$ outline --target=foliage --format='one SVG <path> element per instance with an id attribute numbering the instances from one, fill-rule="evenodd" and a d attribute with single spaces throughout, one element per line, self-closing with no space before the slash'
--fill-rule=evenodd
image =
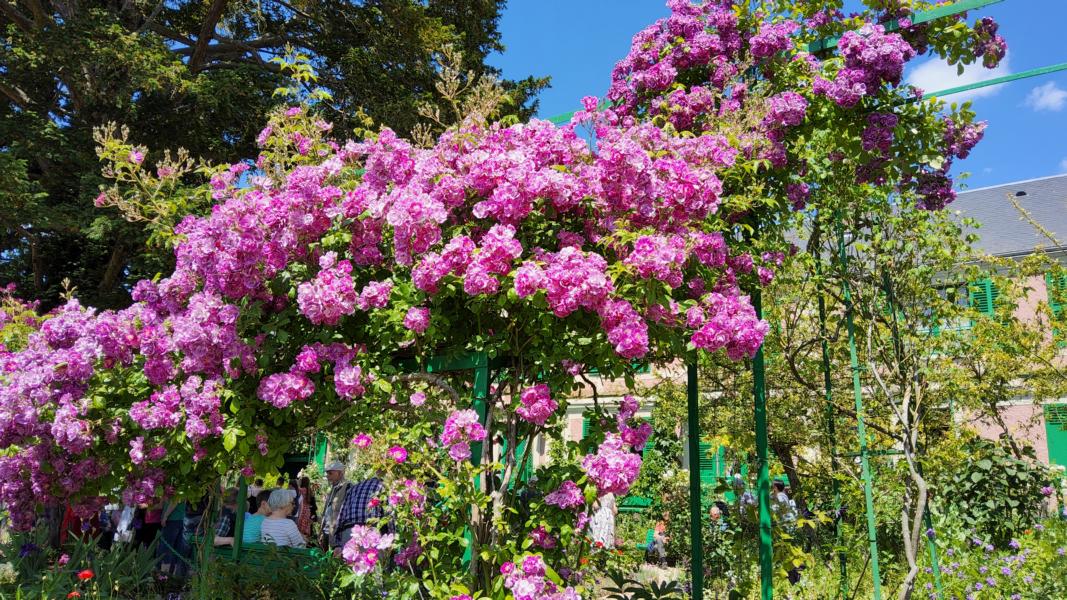
<path id="1" fill-rule="evenodd" d="M 632 383 L 636 361 L 673 364 L 699 349 L 728 365 L 753 357 L 770 329 L 757 312 L 759 295 L 786 266 L 786 230 L 806 221 L 814 233 L 809 256 L 819 256 L 828 214 L 847 213 L 850 230 L 871 232 L 852 251 L 891 245 L 882 233 L 918 230 L 929 237 L 950 225 L 929 215 L 951 200 L 950 165 L 978 143 L 982 128 L 967 109 L 949 111 L 900 85 L 904 65 L 925 42 L 956 62 L 974 60 L 947 40 L 984 40 L 969 26 L 926 24 L 895 33 L 832 13 L 832 0 L 804 5 L 827 10 L 822 19 L 795 23 L 780 17 L 798 12 L 789 2 L 764 3 L 761 9 L 677 0 L 670 3 L 673 15 L 640 33 L 614 73 L 607 109 L 591 97 L 569 125 L 466 122 L 443 132 L 431 148 L 417 148 L 386 128 L 362 141 L 334 142 L 323 135 L 331 126 L 302 104 L 275 113 L 255 141 L 263 151 L 254 164 L 221 165 L 199 189 L 173 189 L 217 202 L 208 215 L 186 217 L 175 230 L 175 269 L 167 278 L 137 282 L 129 309 L 97 312 L 73 301 L 61 306 L 20 352 L 4 354 L 0 402 L 7 411 L 31 398 L 36 412 L 18 421 L 0 422 L 0 474 L 11 483 L 0 489 L 16 527 L 28 527 L 40 502 L 70 501 L 79 514 L 96 510 L 105 497 L 121 493 L 127 502 L 154 502 L 172 484 L 180 495 L 197 495 L 222 473 L 269 474 L 279 467 L 292 439 L 323 429 L 354 436 L 348 450 L 384 483 L 381 522 L 355 528 L 342 553 L 351 570 L 345 582 L 395 598 L 461 596 L 574 599 L 591 576 L 581 568 L 592 547 L 584 531 L 600 497 L 627 494 L 637 478 L 650 427 L 635 418 L 639 403 L 629 395 L 610 413 L 594 399 L 597 432 L 581 443 L 561 439 L 566 403 L 591 370 Z M 727 587 L 751 588 L 750 574 L 729 571 L 754 557 L 752 503 L 738 490 L 722 548 Z M 467 375 L 430 373 L 429 356 L 461 357 L 484 356 L 492 390 L 482 399 Z M 540 435 L 559 447 L 556 461 L 537 470 L 537 482 L 523 479 L 527 455 Z M 844 31 L 838 57 L 812 55 L 807 44 L 833 30 Z M 140 158 L 121 135 L 103 139 L 115 160 L 141 165 Z M 803 549 L 781 544 L 779 575 L 807 561 Z M 592 147 L 575 130 L 583 124 L 596 133 Z M 151 181 L 133 176 L 118 185 Z M 725 533 L 709 523 L 709 537 Z"/>
<path id="2" fill-rule="evenodd" d="M 14 534 L 0 549 L 0 561 L 12 565 L 16 575 L 13 581 L 7 581 L 0 585 L 0 592 L 5 598 L 18 593 L 23 598 L 66 598 L 70 592 L 78 591 L 83 598 L 138 599 L 153 596 L 160 586 L 155 574 L 158 561 L 155 555 L 155 544 L 144 546 L 129 544 L 118 544 L 107 550 L 100 549 L 95 538 L 72 536 L 69 543 L 59 550 L 51 548 L 47 542 L 47 532 L 43 527 L 26 534 Z"/>
<path id="3" fill-rule="evenodd" d="M 347 571 L 343 562 L 331 554 L 297 555 L 268 544 L 251 552 L 246 551 L 238 562 L 229 558 L 215 559 L 209 568 L 203 569 L 205 577 L 198 578 L 190 592 L 190 597 L 205 597 L 215 599 L 253 599 L 260 600 L 294 598 L 319 598 L 325 600 L 349 598 L 339 583 L 343 570 Z"/>
<path id="4" fill-rule="evenodd" d="M 997 546 L 1002 546 L 1025 530 L 1031 529 L 1043 512 L 1046 499 L 1041 490 L 1051 484 L 1048 470 L 1038 462 L 1031 449 L 1022 459 L 1015 457 L 1009 448 L 981 439 L 973 439 L 965 445 L 966 460 L 938 486 L 944 492 L 938 510 L 944 511 L 949 521 L 957 521 L 963 526 Z"/>
<path id="5" fill-rule="evenodd" d="M 1022 600 L 1037 600 L 1063 597 L 1067 592 L 1067 578 L 1062 577 L 1067 567 L 1067 522 L 1056 519 L 1036 523 L 1000 545 L 995 545 L 990 539 L 962 528 L 953 530 L 947 536 L 942 529 L 938 536 L 938 545 L 941 549 L 941 578 L 944 588 L 944 597 L 955 600 L 984 596 Z M 934 597 L 933 574 L 928 569 L 920 576 L 918 588 Z"/>
<path id="6" fill-rule="evenodd" d="M 610 600 L 678 600 L 683 597 L 683 591 L 677 582 L 652 582 L 646 584 L 630 578 L 621 573 L 613 572 L 607 575 L 611 582 L 602 589 Z"/>
<path id="7" fill-rule="evenodd" d="M 4 3 L 0 18 L 5 43 L 0 65 L 0 191 L 0 283 L 15 282 L 49 309 L 60 302 L 61 280 L 69 277 L 87 303 L 98 307 L 126 307 L 132 283 L 172 269 L 171 253 L 145 248 L 146 234 L 139 223 L 127 223 L 119 212 L 95 210 L 92 203 L 103 181 L 94 155 L 93 130 L 113 122 L 128 125 L 131 144 L 153 144 L 149 165 L 184 150 L 200 161 L 229 163 L 254 156 L 256 132 L 278 102 L 273 91 L 287 85 L 285 76 L 272 60 L 298 51 L 314 62 L 331 99 L 316 105 L 319 112 L 347 133 L 369 119 L 407 134 L 419 121 L 417 110 L 421 105 L 452 106 L 434 89 L 440 47 L 452 44 L 462 51 L 462 72 L 478 78 L 500 75 L 484 59 L 502 48 L 497 27 L 503 1 L 455 1 L 377 0 L 369 2 L 171 2 L 81 3 L 38 1 Z M 525 118 L 534 113 L 533 96 L 548 83 L 544 78 L 502 82 L 508 93 L 502 114 Z M 179 188 L 196 180 L 161 177 Z M 312 91 L 307 81 L 295 84 L 307 95 Z M 175 197 L 174 210 L 187 208 Z"/>

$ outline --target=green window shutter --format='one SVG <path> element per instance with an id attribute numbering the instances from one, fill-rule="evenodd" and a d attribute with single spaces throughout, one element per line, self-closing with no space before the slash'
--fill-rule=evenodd
<path id="1" fill-rule="evenodd" d="M 1044 414 L 1050 464 L 1067 466 L 1067 404 L 1045 404 L 1044 409 Z"/>
<path id="2" fill-rule="evenodd" d="M 711 452 L 712 448 L 711 444 L 702 442 L 698 445 L 700 454 L 698 463 L 700 471 L 700 479 L 703 484 L 715 484 L 717 479 L 722 476 L 721 469 L 721 455 L 723 451 L 722 447 L 718 448 L 715 453 Z"/>
<path id="3" fill-rule="evenodd" d="M 1000 293 L 998 289 L 991 279 L 986 278 L 976 282 L 972 282 L 969 286 L 970 298 L 970 306 L 974 309 L 983 314 L 991 316 L 995 315 L 995 309 L 996 301 Z"/>
<path id="4" fill-rule="evenodd" d="M 1047 289 L 1048 301 L 1050 307 L 1054 315 L 1058 317 L 1061 316 L 1064 308 L 1067 304 L 1061 301 L 1067 300 L 1067 275 L 1054 276 L 1052 273 L 1046 273 L 1045 277 Z"/>
<path id="5" fill-rule="evenodd" d="M 582 426 L 582 430 L 581 439 L 584 439 L 588 436 L 590 427 L 590 421 L 588 417 L 583 417 Z"/>

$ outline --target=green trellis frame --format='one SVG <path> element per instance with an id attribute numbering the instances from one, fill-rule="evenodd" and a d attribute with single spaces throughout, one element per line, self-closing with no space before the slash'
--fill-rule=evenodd
<path id="1" fill-rule="evenodd" d="M 773 596 L 773 538 L 770 503 L 764 354 L 761 347 L 752 361 L 755 427 L 759 473 L 757 482 L 760 524 L 760 544 L 761 600 L 771 600 Z M 452 357 L 431 357 L 425 365 L 425 372 L 474 370 L 474 408 L 484 424 L 488 397 L 490 360 L 485 353 L 465 353 Z M 690 465 L 690 504 L 693 600 L 703 600 L 703 568 L 704 558 L 700 531 L 701 505 L 700 473 Z M 857 423 L 860 451 L 854 455 L 861 457 L 872 562 L 872 576 L 876 600 L 881 598 L 880 580 L 877 567 L 878 545 L 873 529 L 874 510 L 871 492 L 873 481 L 869 468 L 868 457 L 883 454 L 867 450 L 865 427 L 861 417 Z M 700 448 L 698 355 L 694 354 L 687 362 L 687 407 L 688 427 L 687 442 L 691 463 L 699 462 Z M 1067 70 L 1066 62 L 925 94 L 929 97 L 941 97 Z M 952 16 L 998 3 L 1005 0 L 962 0 L 952 4 L 938 7 L 916 14 L 911 21 L 916 24 Z M 834 460 L 839 456 L 833 451 L 835 435 L 832 414 L 831 372 L 825 338 L 823 334 L 823 362 L 828 439 Z M 850 325 L 849 340 L 857 415 L 863 415 L 862 388 L 858 383 L 859 369 L 854 334 Z M 847 599 L 849 593 L 845 552 L 839 551 L 840 596 Z M 808 45 L 811 52 L 825 52 L 836 48 L 838 38 L 827 38 Z M 233 554 L 238 559 L 241 549 L 240 532 L 243 527 L 243 513 L 239 510 L 235 525 L 237 530 Z M 847 269 L 848 258 L 843 243 L 843 231 L 839 231 L 839 258 L 842 269 Z M 928 540 L 935 577 L 940 585 L 936 545 Z M 821 293 L 819 299 L 819 320 L 821 331 L 825 334 L 825 304 Z M 576 110 L 546 119 L 556 124 L 569 122 Z M 762 318 L 760 293 L 756 290 L 751 298 L 758 317 Z M 482 454 L 481 442 L 472 447 L 472 460 L 478 465 Z M 247 486 L 243 476 L 240 481 L 239 501 L 246 498 Z M 840 510 L 840 489 L 835 481 L 835 508 Z M 889 31 L 897 29 L 895 22 L 885 24 Z M 847 306 L 848 302 L 847 280 L 843 282 Z M 846 316 L 851 325 L 851 308 L 846 307 Z M 837 534 L 839 547 L 842 534 L 838 526 Z M 464 559 L 470 560 L 469 546 Z M 930 524 L 928 512 L 925 517 Z"/>

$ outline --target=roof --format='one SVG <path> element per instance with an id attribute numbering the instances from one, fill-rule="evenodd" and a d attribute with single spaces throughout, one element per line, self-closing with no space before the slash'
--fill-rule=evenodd
<path id="1" fill-rule="evenodd" d="M 1056 248 L 1052 241 L 1038 230 L 1013 204 L 1013 199 L 1042 227 L 1050 232 L 1061 245 L 1067 246 L 1067 174 L 986 187 L 962 192 L 947 209 L 966 217 L 972 218 L 983 224 L 979 229 L 967 231 L 977 233 L 980 238 L 976 244 L 976 249 L 995 256 L 1015 256 L 1029 254 L 1039 247 L 1048 250 Z"/>

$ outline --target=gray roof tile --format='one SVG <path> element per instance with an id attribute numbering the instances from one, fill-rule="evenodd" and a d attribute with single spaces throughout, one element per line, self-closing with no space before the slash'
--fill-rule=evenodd
<path id="1" fill-rule="evenodd" d="M 976 245 L 977 249 L 993 255 L 1004 256 L 1027 254 L 1036 248 L 1053 249 L 1053 243 L 1022 216 L 1009 200 L 1009 196 L 1015 199 L 1041 226 L 1050 231 L 1061 244 L 1067 245 L 1067 174 L 960 192 L 956 201 L 949 205 L 948 210 L 976 220 L 983 225 L 975 232 L 981 237 Z"/>

